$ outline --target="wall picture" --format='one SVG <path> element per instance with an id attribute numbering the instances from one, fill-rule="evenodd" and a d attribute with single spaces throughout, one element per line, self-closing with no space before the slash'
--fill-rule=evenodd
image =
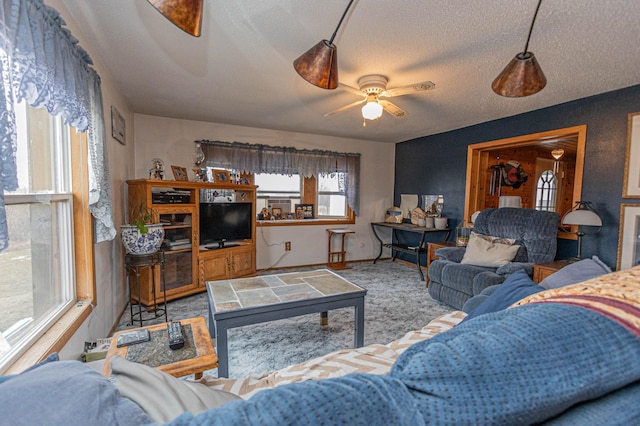
<path id="1" fill-rule="evenodd" d="M 112 133 L 112 137 L 124 145 L 126 144 L 126 124 L 124 118 L 114 106 L 111 106 L 111 117 Z"/>
<path id="2" fill-rule="evenodd" d="M 640 112 L 629 114 L 628 119 L 627 145 L 626 150 L 623 191 L 623 198 L 640 198 Z"/>
<path id="3" fill-rule="evenodd" d="M 627 269 L 640 264 L 640 204 L 621 204 L 620 221 L 619 234 L 617 270 Z"/>

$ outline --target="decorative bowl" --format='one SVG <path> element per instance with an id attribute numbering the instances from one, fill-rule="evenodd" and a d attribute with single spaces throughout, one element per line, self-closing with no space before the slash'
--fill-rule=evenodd
<path id="1" fill-rule="evenodd" d="M 147 227 L 149 231 L 143 235 L 135 225 L 121 225 L 121 239 L 125 249 L 128 254 L 150 254 L 159 250 L 164 238 L 164 229 L 162 224 L 149 224 Z"/>

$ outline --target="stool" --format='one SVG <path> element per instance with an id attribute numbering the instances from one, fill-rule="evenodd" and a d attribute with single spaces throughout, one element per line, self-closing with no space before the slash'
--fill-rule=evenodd
<path id="1" fill-rule="evenodd" d="M 127 271 L 127 284 L 129 289 L 130 319 L 130 325 L 134 325 L 134 322 L 137 318 L 142 328 L 143 322 L 156 319 L 164 314 L 165 322 L 168 322 L 167 317 L 167 308 L 166 293 L 164 275 L 164 265 L 165 267 L 164 254 L 161 250 L 155 253 L 138 255 L 136 254 L 125 254 L 125 268 Z M 153 298 L 154 316 L 149 318 L 143 318 L 142 313 L 142 309 L 140 277 L 140 268 L 147 267 L 152 268 L 151 274 L 152 276 L 152 292 Z M 155 267 L 160 265 L 161 289 L 163 296 L 163 302 L 164 308 L 158 308 L 156 297 L 156 280 Z M 133 299 L 131 293 L 130 272 L 135 273 L 138 292 L 138 312 L 134 314 L 133 309 Z"/>
<path id="2" fill-rule="evenodd" d="M 328 267 L 332 269 L 337 270 L 348 269 L 346 263 L 345 254 L 346 256 L 345 247 L 345 235 L 355 233 L 355 231 L 348 229 L 327 229 L 328 234 Z M 332 251 L 332 238 L 334 234 L 341 236 L 341 251 Z"/>

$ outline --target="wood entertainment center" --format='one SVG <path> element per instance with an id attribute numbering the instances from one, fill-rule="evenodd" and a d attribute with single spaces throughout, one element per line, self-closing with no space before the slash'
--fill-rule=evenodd
<path id="1" fill-rule="evenodd" d="M 196 293 L 206 291 L 206 281 L 235 278 L 256 275 L 256 185 L 247 185 L 227 182 L 217 183 L 137 179 L 127 181 L 128 189 L 128 209 L 141 205 L 154 209 L 154 219 L 164 225 L 165 237 L 170 243 L 163 244 L 165 264 L 165 282 L 167 301 Z M 233 193 L 235 201 L 251 203 L 251 239 L 235 241 L 233 246 L 213 249 L 207 249 L 204 245 L 200 245 L 200 199 L 210 200 Z M 152 284 L 151 267 L 141 271 L 140 282 L 141 291 L 140 302 L 147 307 L 153 306 Z M 156 276 L 156 294 L 162 296 L 160 276 Z M 132 298 L 137 301 L 138 290 L 135 284 L 131 291 Z"/>

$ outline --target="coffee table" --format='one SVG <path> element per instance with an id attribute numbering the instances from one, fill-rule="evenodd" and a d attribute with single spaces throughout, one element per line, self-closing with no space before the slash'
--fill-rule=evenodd
<path id="1" fill-rule="evenodd" d="M 168 343 L 167 323 L 158 324 L 140 328 L 123 330 L 114 334 L 111 345 L 106 357 L 102 372 L 103 376 L 108 378 L 111 373 L 110 359 L 116 354 L 130 361 L 137 362 L 156 368 L 175 377 L 179 377 L 194 374 L 196 379 L 201 378 L 204 371 L 216 368 L 218 364 L 218 359 L 213 347 L 204 316 L 188 319 L 180 320 L 183 334 L 185 338 L 185 344 L 183 348 L 175 350 L 170 349 Z M 118 335 L 142 328 L 148 329 L 151 337 L 150 341 L 127 346 L 117 347 L 116 343 Z"/>
<path id="2" fill-rule="evenodd" d="M 355 312 L 354 347 L 361 347 L 364 342 L 364 297 L 368 291 L 325 269 L 314 271 L 288 273 L 228 280 L 210 281 L 206 283 L 209 302 L 209 329 L 211 336 L 216 338 L 216 352 L 218 356 L 218 377 L 228 377 L 228 350 L 227 329 L 320 312 L 322 322 L 326 321 L 328 310 L 354 306 Z"/>

